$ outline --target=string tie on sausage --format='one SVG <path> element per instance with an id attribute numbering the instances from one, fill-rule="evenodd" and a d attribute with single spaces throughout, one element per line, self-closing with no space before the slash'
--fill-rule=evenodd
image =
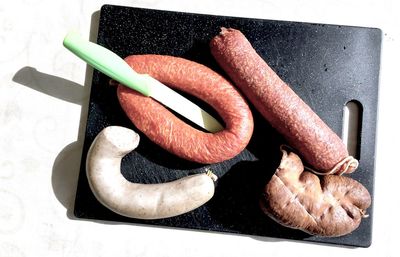
<path id="1" fill-rule="evenodd" d="M 211 169 L 208 168 L 204 171 L 206 171 L 206 175 L 210 177 L 214 182 L 218 180 L 218 179 L 217 175 L 214 174 Z"/>
<path id="2" fill-rule="evenodd" d="M 348 156 L 342 160 L 335 165 L 330 171 L 325 172 L 321 172 L 314 169 L 310 167 L 305 165 L 304 167 L 305 169 L 314 173 L 318 175 L 331 175 L 335 174 L 340 176 L 346 173 L 351 173 L 355 170 L 356 170 L 359 164 L 358 160 L 356 159 L 352 156 Z M 293 148 L 287 145 L 281 145 L 280 148 L 281 151 L 284 151 L 284 148 L 288 149 L 293 152 L 296 152 Z"/>

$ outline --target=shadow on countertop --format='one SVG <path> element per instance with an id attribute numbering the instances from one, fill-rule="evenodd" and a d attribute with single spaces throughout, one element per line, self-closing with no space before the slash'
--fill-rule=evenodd
<path id="1" fill-rule="evenodd" d="M 62 149 L 56 158 L 53 165 L 52 172 L 51 182 L 54 194 L 58 200 L 67 210 L 67 217 L 71 219 L 75 219 L 73 212 L 81 161 L 82 150 L 85 133 L 88 110 L 90 90 L 93 72 L 93 68 L 86 66 L 85 80 L 83 85 L 74 82 L 66 79 L 49 74 L 43 73 L 33 67 L 25 66 L 16 72 L 12 80 L 17 83 L 61 100 L 76 104 L 81 106 L 80 121 L 77 141 L 70 143 Z M 96 43 L 98 30 L 100 11 L 92 13 L 89 40 Z"/>

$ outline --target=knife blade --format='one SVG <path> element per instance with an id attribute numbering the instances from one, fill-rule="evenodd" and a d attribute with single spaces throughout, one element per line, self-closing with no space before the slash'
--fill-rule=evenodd
<path id="1" fill-rule="evenodd" d="M 113 52 L 104 47 L 89 41 L 85 40 L 76 32 L 70 32 L 65 37 L 62 44 L 69 50 L 93 67 L 113 79 L 128 87 L 137 91 L 146 96 L 151 97 L 194 123 L 210 132 L 217 132 L 223 129 L 223 126 L 213 117 L 197 105 L 173 90 L 147 74 L 140 74 L 134 71 L 123 59 Z"/>

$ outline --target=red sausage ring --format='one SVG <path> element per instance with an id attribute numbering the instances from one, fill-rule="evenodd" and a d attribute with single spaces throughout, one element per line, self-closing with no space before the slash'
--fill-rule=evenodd
<path id="1" fill-rule="evenodd" d="M 252 113 L 242 95 L 234 88 L 232 84 L 223 77 L 209 68 L 198 63 L 177 57 L 158 55 L 133 55 L 124 59 L 137 73 L 148 74 L 166 85 L 194 96 L 204 101 L 214 108 L 225 122 L 225 129 L 216 133 L 207 133 L 194 128 L 177 117 L 157 101 L 149 97 L 144 96 L 122 85 L 118 86 L 117 93 L 120 104 L 131 121 L 141 131 L 152 141 L 166 150 L 182 158 L 199 163 L 215 163 L 224 161 L 232 158 L 239 154 L 247 145 L 252 135 L 254 126 Z"/>

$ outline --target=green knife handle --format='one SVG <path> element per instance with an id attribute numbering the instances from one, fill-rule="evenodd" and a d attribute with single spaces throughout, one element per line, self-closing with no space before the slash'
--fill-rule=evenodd
<path id="1" fill-rule="evenodd" d="M 64 39 L 63 45 L 68 49 L 93 67 L 115 80 L 141 93 L 146 96 L 150 96 L 150 88 L 147 84 L 147 75 L 138 74 L 120 57 L 111 51 L 97 44 L 85 40 L 78 34 L 74 32 L 69 32 Z"/>

